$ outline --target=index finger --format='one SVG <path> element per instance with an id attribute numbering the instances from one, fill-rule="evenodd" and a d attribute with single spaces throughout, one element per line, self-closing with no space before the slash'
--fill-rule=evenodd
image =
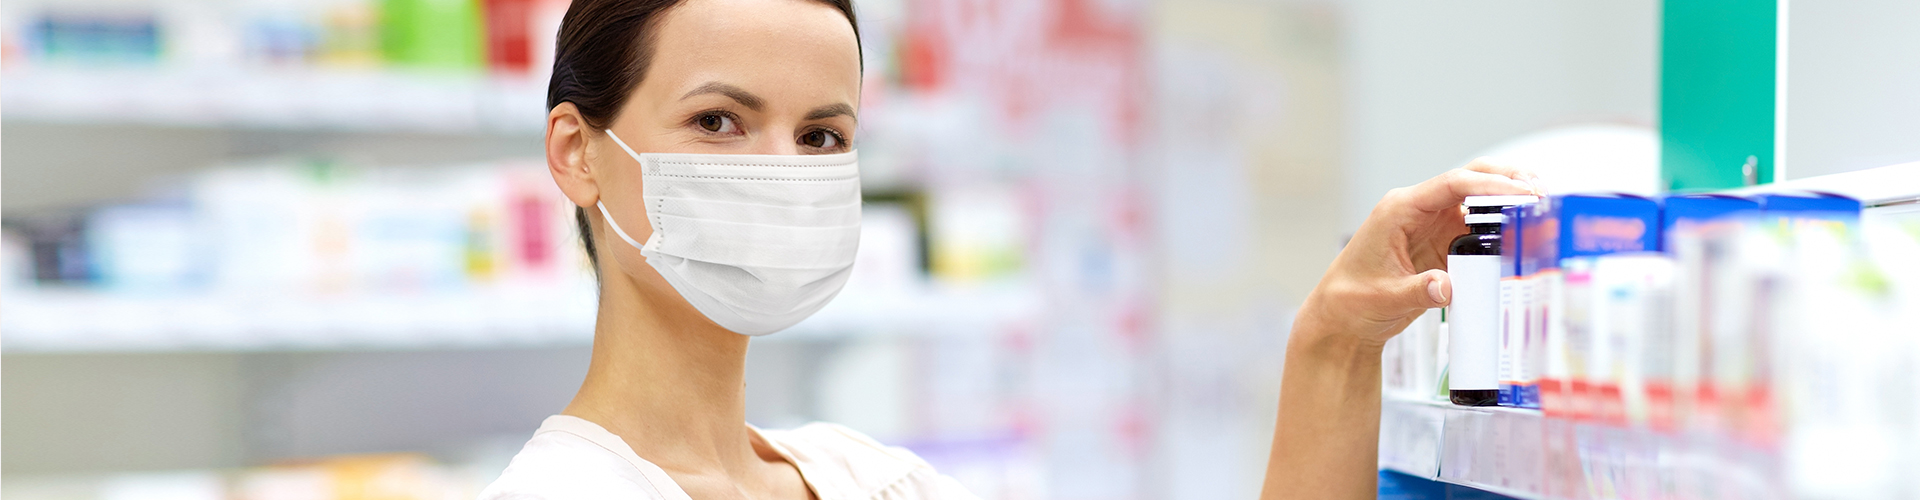
<path id="1" fill-rule="evenodd" d="M 1497 158 L 1482 156 L 1474 159 L 1462 168 L 1473 171 L 1505 176 L 1513 179 L 1530 182 L 1537 180 L 1539 176 L 1531 170 L 1514 165 Z"/>
<path id="2" fill-rule="evenodd" d="M 1467 196 L 1488 195 L 1541 195 L 1531 183 L 1520 180 L 1503 173 L 1492 173 L 1471 168 L 1477 165 L 1488 168 L 1497 168 L 1476 162 L 1467 168 L 1456 169 L 1409 188 L 1406 199 L 1411 208 L 1425 212 L 1434 212 L 1449 209 L 1457 209 Z M 1516 169 L 1508 172 L 1524 172 Z"/>

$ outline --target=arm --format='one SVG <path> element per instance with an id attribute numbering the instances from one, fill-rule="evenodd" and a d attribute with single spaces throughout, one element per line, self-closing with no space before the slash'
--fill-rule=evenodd
<path id="1" fill-rule="evenodd" d="M 1284 366 L 1279 410 L 1262 499 L 1363 499 L 1376 497 L 1377 444 L 1380 412 L 1380 356 L 1385 342 L 1407 326 L 1425 309 L 1447 305 L 1451 291 L 1444 267 L 1447 245 L 1455 236 L 1467 232 L 1459 206 L 1466 196 L 1486 194 L 1536 194 L 1532 174 L 1481 159 L 1418 185 L 1392 190 L 1373 210 L 1303 304 L 1289 339 Z"/>

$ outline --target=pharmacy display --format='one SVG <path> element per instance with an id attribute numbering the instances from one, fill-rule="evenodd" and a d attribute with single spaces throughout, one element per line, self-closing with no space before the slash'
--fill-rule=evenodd
<path id="1" fill-rule="evenodd" d="M 1920 397 L 1920 383 L 1910 370 L 1920 353 L 1913 331 L 1920 320 L 1920 228 L 1912 222 L 1863 223 L 1860 201 L 1811 191 L 1751 195 L 1675 194 L 1655 199 L 1621 194 L 1565 194 L 1522 203 L 1468 198 L 1468 233 L 1455 242 L 1448 262 L 1455 289 L 1451 308 L 1430 312 L 1389 343 L 1385 360 L 1382 466 L 1524 497 L 1586 499 L 1637 498 L 1794 498 L 1813 492 L 1907 496 L 1914 485 L 1903 471 L 1920 470 L 1920 412 L 1901 402 Z"/>

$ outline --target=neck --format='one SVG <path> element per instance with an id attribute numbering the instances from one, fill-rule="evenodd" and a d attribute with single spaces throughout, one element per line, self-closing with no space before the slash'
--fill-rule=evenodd
<path id="1" fill-rule="evenodd" d="M 592 421 L 621 437 L 642 457 L 671 472 L 744 473 L 755 462 L 756 453 L 744 420 L 744 367 L 748 338 L 719 328 L 690 307 L 666 308 L 643 296 L 636 282 L 617 271 L 608 274 L 602 288 L 590 367 L 582 387 L 563 413 Z"/>

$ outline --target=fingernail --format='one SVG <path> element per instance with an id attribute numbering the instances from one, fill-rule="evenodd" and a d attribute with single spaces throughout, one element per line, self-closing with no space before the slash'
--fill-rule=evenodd
<path id="1" fill-rule="evenodd" d="M 1509 179 L 1509 183 L 1516 188 L 1528 191 L 1529 192 L 1535 192 L 1535 185 L 1530 180 L 1526 181 L 1515 179 Z"/>
<path id="2" fill-rule="evenodd" d="M 1441 284 L 1439 280 L 1435 279 L 1436 280 L 1430 280 L 1427 288 L 1430 296 L 1435 303 L 1440 304 L 1446 303 L 1446 298 L 1443 292 Z"/>

